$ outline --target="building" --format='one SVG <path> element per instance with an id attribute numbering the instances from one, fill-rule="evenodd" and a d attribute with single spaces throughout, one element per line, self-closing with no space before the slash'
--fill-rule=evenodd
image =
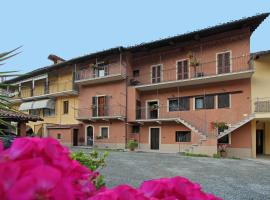
<path id="1" fill-rule="evenodd" d="M 63 143 L 69 145 L 78 145 L 97 146 L 103 148 L 125 148 L 128 140 L 135 139 L 139 142 L 139 149 L 147 151 L 180 152 L 188 152 L 212 155 L 216 154 L 219 144 L 228 144 L 228 155 L 238 157 L 254 157 L 260 152 L 268 155 L 268 133 L 264 134 L 265 140 L 264 151 L 256 150 L 256 143 L 260 140 L 260 136 L 256 136 L 256 127 L 261 126 L 267 132 L 267 113 L 258 113 L 259 109 L 267 109 L 267 102 L 261 103 L 260 98 L 267 97 L 266 88 L 260 89 L 268 81 L 263 71 L 267 69 L 266 64 L 262 66 L 261 62 L 266 53 L 250 54 L 250 36 L 269 14 L 265 13 L 177 36 L 129 47 L 118 47 L 91 54 L 65 61 L 56 56 L 49 56 L 56 64 L 36 70 L 27 74 L 8 81 L 18 86 L 18 91 L 12 91 L 15 95 L 12 102 L 22 110 L 30 110 L 30 113 L 42 115 L 45 122 L 29 124 L 36 133 L 57 138 Z"/>

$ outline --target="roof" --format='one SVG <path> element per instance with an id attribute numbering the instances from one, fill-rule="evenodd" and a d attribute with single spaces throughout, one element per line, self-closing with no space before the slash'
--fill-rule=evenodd
<path id="1" fill-rule="evenodd" d="M 12 79 L 6 81 L 6 83 L 12 83 L 44 73 L 49 72 L 49 71 L 65 65 L 72 64 L 89 59 L 94 58 L 101 56 L 111 55 L 113 54 L 127 51 L 128 52 L 135 52 L 135 51 L 148 49 L 157 48 L 170 45 L 176 42 L 180 42 L 192 40 L 202 38 L 221 33 L 238 29 L 246 28 L 250 28 L 251 34 L 263 21 L 263 20 L 269 16 L 269 13 L 261 13 L 263 14 L 258 14 L 254 16 L 244 18 L 237 20 L 224 23 L 214 26 L 175 36 L 157 40 L 151 42 L 143 43 L 127 47 L 120 46 L 93 53 L 78 57 L 59 63 L 37 69 Z"/>
<path id="2" fill-rule="evenodd" d="M 255 59 L 257 59 L 261 56 L 265 55 L 270 54 L 270 50 L 265 50 L 263 51 L 255 52 L 250 55 Z"/>
<path id="3" fill-rule="evenodd" d="M 0 109 L 0 117 L 1 119 L 5 119 L 15 121 L 44 121 L 39 116 L 35 116 L 23 113 L 19 111 L 15 111 L 3 109 Z"/>

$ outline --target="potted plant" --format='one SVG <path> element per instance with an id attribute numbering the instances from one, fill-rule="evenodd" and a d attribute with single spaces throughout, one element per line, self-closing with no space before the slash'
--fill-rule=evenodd
<path id="1" fill-rule="evenodd" d="M 218 149 L 220 156 L 220 157 L 224 158 L 227 157 L 227 144 L 220 144 L 219 146 L 218 144 Z"/>
<path id="2" fill-rule="evenodd" d="M 150 111 L 153 111 L 158 110 L 159 106 L 156 104 L 150 106 Z"/>
<path id="3" fill-rule="evenodd" d="M 134 151 L 137 147 L 138 149 L 138 142 L 137 141 L 132 139 L 133 140 L 129 140 L 127 146 L 128 147 L 130 151 Z"/>
<path id="4" fill-rule="evenodd" d="M 226 122 L 212 122 L 211 125 L 212 128 L 218 130 L 218 133 L 223 132 L 230 127 L 228 125 Z"/>

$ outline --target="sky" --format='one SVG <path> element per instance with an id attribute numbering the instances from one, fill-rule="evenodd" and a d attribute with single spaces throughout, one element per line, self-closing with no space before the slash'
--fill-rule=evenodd
<path id="1" fill-rule="evenodd" d="M 47 58 L 49 54 L 55 54 L 65 59 L 69 59 L 113 47 L 120 46 L 127 46 L 172 36 L 242 18 L 265 12 L 270 12 L 270 0 L 257 0 L 256 3 L 251 0 L 225 0 L 221 1 L 215 0 L 192 1 L 176 0 L 138 0 L 134 1 L 128 0 L 72 0 L 48 0 L 44 1 L 30 0 L 19 1 L 15 0 L 1 1 L 1 10 L 0 12 L 1 22 L 0 52 L 11 50 L 23 44 L 20 54 L 7 61 L 5 65 L 1 66 L 1 71 L 14 70 L 22 74 L 29 71 L 53 64 Z M 253 52 L 270 49 L 270 17 L 268 17 L 254 33 L 251 38 L 251 52 Z"/>

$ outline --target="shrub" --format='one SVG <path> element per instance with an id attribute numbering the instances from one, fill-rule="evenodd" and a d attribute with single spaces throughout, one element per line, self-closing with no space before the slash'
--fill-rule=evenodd
<path id="1" fill-rule="evenodd" d="M 210 157 L 208 155 L 204 154 L 198 154 L 185 152 L 183 155 L 187 156 L 196 157 Z"/>
<path id="2" fill-rule="evenodd" d="M 105 159 L 108 155 L 108 152 L 106 151 L 102 154 L 101 155 L 96 151 L 92 151 L 87 154 L 82 151 L 77 151 L 79 152 L 73 152 L 71 155 L 72 159 L 76 160 L 81 164 L 85 166 L 90 169 L 90 170 L 95 171 L 98 169 L 103 168 L 105 165 L 106 167 Z M 97 189 L 98 189 L 103 186 L 105 186 L 104 176 L 100 175 L 98 175 L 96 179 L 93 181 Z"/>
<path id="3" fill-rule="evenodd" d="M 135 140 L 129 140 L 127 145 L 129 149 L 133 151 L 135 149 L 138 147 L 138 142 Z"/>

